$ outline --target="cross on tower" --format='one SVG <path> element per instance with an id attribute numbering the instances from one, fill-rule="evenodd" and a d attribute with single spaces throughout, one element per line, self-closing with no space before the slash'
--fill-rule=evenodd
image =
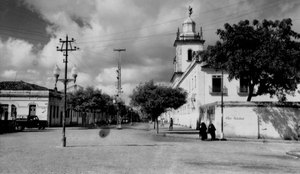
<path id="1" fill-rule="evenodd" d="M 189 9 L 189 18 L 193 12 L 191 7 L 190 5 L 188 11 Z"/>

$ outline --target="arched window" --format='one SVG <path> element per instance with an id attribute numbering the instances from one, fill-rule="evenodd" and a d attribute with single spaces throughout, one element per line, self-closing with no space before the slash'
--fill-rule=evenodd
<path id="1" fill-rule="evenodd" d="M 188 51 L 188 61 L 192 61 L 192 50 L 190 48 Z"/>

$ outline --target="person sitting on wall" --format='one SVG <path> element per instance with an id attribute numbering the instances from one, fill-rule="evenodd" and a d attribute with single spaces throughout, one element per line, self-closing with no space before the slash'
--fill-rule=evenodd
<path id="1" fill-rule="evenodd" d="M 211 123 L 210 123 L 208 127 L 208 128 L 207 132 L 211 135 L 211 139 L 212 141 L 216 139 L 215 137 L 215 133 L 216 129 L 214 125 Z"/>
<path id="2" fill-rule="evenodd" d="M 206 140 L 207 138 L 207 128 L 205 123 L 203 121 L 200 125 L 199 135 L 199 139 L 201 136 L 201 140 Z"/>

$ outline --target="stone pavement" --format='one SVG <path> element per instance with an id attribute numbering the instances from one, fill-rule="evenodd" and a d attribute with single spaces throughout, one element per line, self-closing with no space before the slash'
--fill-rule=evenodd
<path id="1" fill-rule="evenodd" d="M 159 130 L 159 136 L 177 137 L 178 138 L 190 139 L 199 140 L 199 131 L 197 130 L 186 127 L 179 125 L 175 125 L 173 126 L 173 130 L 169 130 L 169 124 L 166 124 L 163 126 L 160 125 Z M 243 138 L 239 138 L 235 137 L 235 138 L 230 137 L 226 137 L 226 141 L 254 142 L 261 143 L 282 143 L 291 144 L 289 143 L 295 144 L 299 144 L 300 142 L 295 140 L 291 140 L 271 139 L 259 139 Z M 156 133 L 156 130 L 153 129 L 153 124 L 149 124 L 145 123 L 147 124 L 135 124 L 134 128 L 143 128 L 148 127 L 145 129 L 147 129 L 153 133 Z M 300 148 L 292 151 L 286 152 L 287 155 L 290 155 L 295 157 L 300 158 Z"/>

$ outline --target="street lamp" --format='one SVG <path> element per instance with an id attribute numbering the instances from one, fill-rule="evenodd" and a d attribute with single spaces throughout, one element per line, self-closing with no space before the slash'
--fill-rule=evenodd
<path id="1" fill-rule="evenodd" d="M 224 115 L 223 111 L 224 107 L 224 103 L 223 99 L 224 95 L 224 90 L 223 92 L 224 88 L 224 84 L 223 83 L 224 73 L 222 68 L 221 84 L 221 138 L 220 136 L 221 140 L 224 140 L 224 120 L 223 116 L 224 118 L 223 114 Z"/>
<path id="2" fill-rule="evenodd" d="M 66 141 L 65 130 L 65 126 L 67 110 L 67 92 L 66 90 L 68 82 L 74 81 L 72 82 L 76 83 L 77 74 L 78 74 L 76 66 L 73 67 L 71 71 L 73 79 L 68 79 L 67 76 L 67 62 L 64 63 L 66 63 L 65 74 L 65 78 L 63 79 L 59 79 L 60 71 L 61 71 L 59 67 L 56 65 L 53 71 L 53 74 L 55 78 L 55 90 L 57 90 L 57 82 L 59 81 L 63 83 L 64 83 L 64 110 L 62 126 L 63 126 L 63 132 L 62 143 L 63 147 L 66 147 Z"/>

